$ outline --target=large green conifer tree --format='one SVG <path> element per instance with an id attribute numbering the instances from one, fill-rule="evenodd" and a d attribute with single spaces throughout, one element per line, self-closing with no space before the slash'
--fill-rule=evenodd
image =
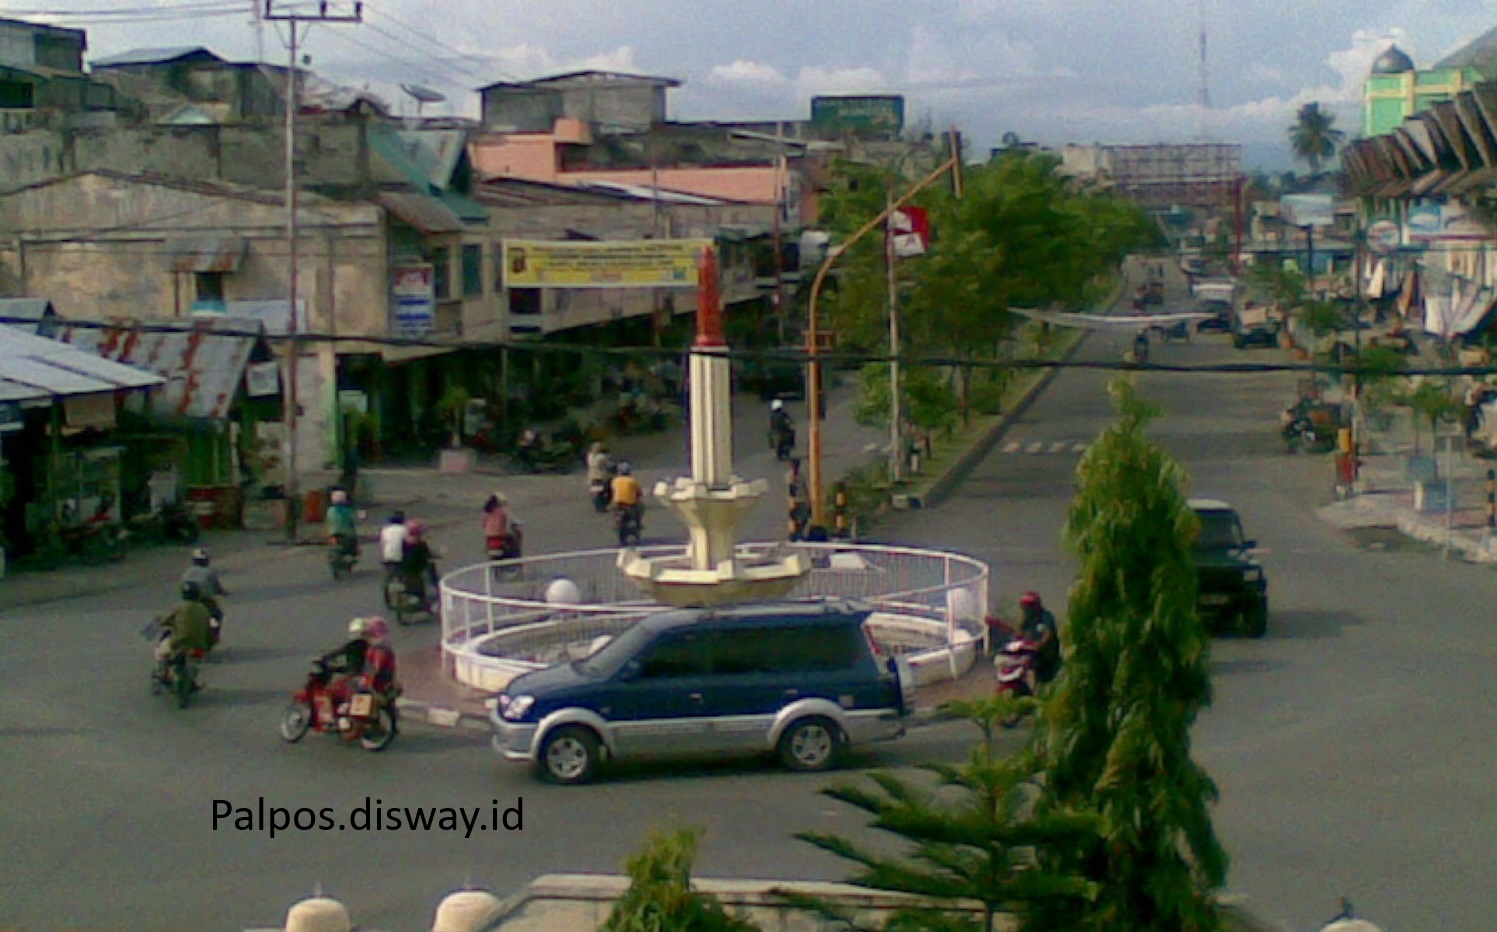
<path id="1" fill-rule="evenodd" d="M 1033 928 L 1124 932 L 1202 932 L 1221 928 L 1212 893 L 1224 883 L 1227 859 L 1215 835 L 1209 811 L 1218 796 L 1213 780 L 1190 758 L 1190 730 L 1198 711 L 1210 703 L 1209 636 L 1196 611 L 1196 577 L 1189 549 L 1199 524 L 1187 505 L 1182 468 L 1143 435 L 1146 425 L 1158 412 L 1136 397 L 1132 382 L 1121 377 L 1110 385 L 1120 417 L 1084 455 L 1064 537 L 1081 562 L 1069 599 L 1065 668 L 1037 723 L 1034 746 L 1047 782 L 1042 807 L 1091 808 L 1101 815 L 1100 836 L 1075 847 L 1053 846 L 1040 850 L 1050 871 L 1075 872 L 1096 884 L 1096 899 L 1044 902 Z"/>

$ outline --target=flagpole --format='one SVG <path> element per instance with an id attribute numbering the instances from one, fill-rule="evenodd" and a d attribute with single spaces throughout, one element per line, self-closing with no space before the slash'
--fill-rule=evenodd
<path id="1" fill-rule="evenodd" d="M 896 251 L 890 222 L 886 222 L 884 232 L 888 298 L 890 355 L 889 370 L 890 412 L 890 480 L 896 484 L 902 477 L 900 370 L 899 363 L 900 344 L 897 285 Z M 886 217 L 892 217 L 894 212 L 892 187 L 886 189 Z"/>

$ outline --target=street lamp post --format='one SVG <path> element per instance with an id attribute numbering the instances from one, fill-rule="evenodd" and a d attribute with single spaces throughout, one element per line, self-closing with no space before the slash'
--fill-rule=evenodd
<path id="1" fill-rule="evenodd" d="M 825 504 L 823 494 L 821 408 L 822 381 L 821 362 L 821 335 L 818 312 L 819 296 L 829 272 L 840 255 L 886 221 L 889 216 L 948 172 L 954 172 L 959 195 L 961 182 L 961 153 L 953 132 L 952 156 L 901 196 L 889 202 L 885 209 L 867 222 L 844 241 L 836 251 L 829 250 L 814 278 L 808 300 L 807 352 L 809 411 L 808 433 L 809 487 L 813 525 L 825 526 Z"/>

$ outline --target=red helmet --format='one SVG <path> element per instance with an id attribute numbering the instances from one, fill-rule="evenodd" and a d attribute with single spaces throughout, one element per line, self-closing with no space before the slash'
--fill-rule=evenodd
<path id="1" fill-rule="evenodd" d="M 1020 606 L 1024 608 L 1030 608 L 1041 607 L 1042 603 L 1040 595 L 1036 592 L 1032 591 L 1027 591 L 1020 598 Z"/>

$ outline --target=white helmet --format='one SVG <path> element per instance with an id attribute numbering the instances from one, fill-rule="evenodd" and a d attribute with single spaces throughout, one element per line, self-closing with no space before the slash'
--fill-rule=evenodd
<path id="1" fill-rule="evenodd" d="M 774 399 L 771 404 L 771 410 L 776 411 L 782 410 L 784 405 L 782 399 Z"/>
<path id="2" fill-rule="evenodd" d="M 350 638 L 361 638 L 365 636 L 368 630 L 370 620 L 361 616 L 350 621 L 348 628 L 348 634 Z"/>

